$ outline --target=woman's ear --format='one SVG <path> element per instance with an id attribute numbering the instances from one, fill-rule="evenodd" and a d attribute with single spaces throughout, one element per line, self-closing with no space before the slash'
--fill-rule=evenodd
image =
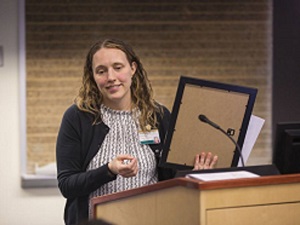
<path id="1" fill-rule="evenodd" d="M 135 73 L 137 68 L 137 66 L 136 62 L 132 62 L 131 65 L 132 77 Z"/>

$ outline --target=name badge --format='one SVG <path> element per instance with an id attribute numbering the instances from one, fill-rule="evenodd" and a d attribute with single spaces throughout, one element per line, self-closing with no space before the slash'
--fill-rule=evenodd
<path id="1" fill-rule="evenodd" d="M 157 129 L 153 129 L 153 130 L 146 132 L 144 132 L 140 131 L 139 134 L 139 139 L 141 144 L 158 144 L 160 143 L 160 139 L 158 130 Z"/>

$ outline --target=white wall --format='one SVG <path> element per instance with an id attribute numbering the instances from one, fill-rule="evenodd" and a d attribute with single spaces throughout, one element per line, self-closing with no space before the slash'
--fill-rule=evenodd
<path id="1" fill-rule="evenodd" d="M 18 0 L 0 0 L 0 44 L 4 50 L 4 66 L 0 68 L 0 225 L 63 225 L 63 210 L 65 201 L 56 188 L 32 189 L 22 189 L 20 181 L 21 168 L 20 155 L 20 115 L 19 86 L 19 70 L 18 19 Z"/>

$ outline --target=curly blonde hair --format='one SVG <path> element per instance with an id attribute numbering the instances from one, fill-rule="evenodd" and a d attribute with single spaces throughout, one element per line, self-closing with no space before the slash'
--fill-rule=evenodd
<path id="1" fill-rule="evenodd" d="M 137 66 L 136 72 L 132 78 L 131 91 L 132 102 L 140 110 L 139 123 L 142 130 L 146 131 L 149 125 L 153 128 L 157 126 L 157 113 L 162 113 L 163 111 L 161 107 L 153 98 L 153 89 L 141 62 L 130 45 L 120 40 L 114 39 L 108 39 L 96 42 L 90 49 L 86 57 L 86 60 L 84 68 L 84 72 L 82 80 L 82 84 L 79 90 L 79 94 L 75 99 L 75 103 L 80 110 L 88 112 L 95 116 L 94 124 L 98 123 L 102 121 L 100 107 L 103 101 L 103 97 L 96 84 L 94 79 L 92 66 L 94 54 L 102 48 L 111 48 L 118 49 L 124 52 L 131 66 L 134 61 Z"/>

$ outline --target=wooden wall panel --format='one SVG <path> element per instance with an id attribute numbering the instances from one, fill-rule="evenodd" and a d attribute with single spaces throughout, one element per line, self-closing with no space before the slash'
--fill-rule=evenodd
<path id="1" fill-rule="evenodd" d="M 183 75 L 258 88 L 259 92 L 253 113 L 266 119 L 266 123 L 254 148 L 249 164 L 260 164 L 270 162 L 271 136 L 270 130 L 271 88 L 271 24 L 272 2 L 268 0 L 223 0 L 159 0 L 151 1 L 139 0 L 117 1 L 91 0 L 86 1 L 72 0 L 26 0 L 26 6 L 27 104 L 27 145 L 28 171 L 34 172 L 35 164 L 42 166 L 55 160 L 55 143 L 59 126 L 63 112 L 72 103 L 80 84 L 84 60 L 89 47 L 95 40 L 105 37 L 114 37 L 123 39 L 132 44 L 139 55 L 147 71 L 154 88 L 156 98 L 171 110 L 176 92 L 179 76 Z"/>

